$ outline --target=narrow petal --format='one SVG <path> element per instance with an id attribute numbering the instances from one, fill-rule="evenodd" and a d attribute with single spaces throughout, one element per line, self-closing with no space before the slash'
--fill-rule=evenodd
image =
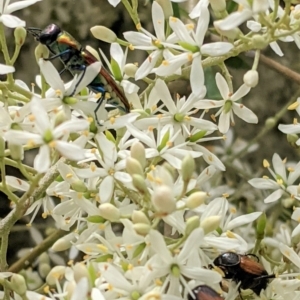
<path id="1" fill-rule="evenodd" d="M 145 34 L 139 32 L 135 32 L 131 31 L 129 32 L 124 32 L 123 34 L 125 38 L 127 41 L 135 46 L 135 45 L 148 46 L 152 46 L 152 42 L 150 37 L 145 35 Z"/>
<path id="2" fill-rule="evenodd" d="M 212 43 L 208 43 L 201 46 L 201 52 L 203 55 L 214 56 L 218 56 L 223 55 L 229 52 L 234 46 L 233 44 L 226 42 L 216 42 Z"/>
<path id="3" fill-rule="evenodd" d="M 220 114 L 218 126 L 219 127 L 219 131 L 224 134 L 229 130 L 230 124 L 230 113 L 224 113 L 223 110 L 221 114 Z"/>
<path id="4" fill-rule="evenodd" d="M 258 123 L 258 119 L 256 115 L 249 109 L 243 105 L 241 104 L 233 103 L 233 104 L 232 108 L 235 114 L 240 118 L 245 121 L 245 122 L 254 124 Z"/>
<path id="5" fill-rule="evenodd" d="M 195 34 L 195 39 L 199 47 L 200 46 L 203 44 L 204 37 L 207 31 L 210 17 L 209 14 L 208 8 L 205 6 L 200 6 L 200 12 L 201 18 L 198 19 L 198 22 Z"/>
<path id="6" fill-rule="evenodd" d="M 156 35 L 160 42 L 165 40 L 165 19 L 163 10 L 161 6 L 155 1 L 154 1 L 152 5 L 152 16 L 153 24 Z"/>
<path id="7" fill-rule="evenodd" d="M 22 20 L 17 17 L 11 15 L 5 14 L 3 14 L 0 18 L 0 22 L 1 22 L 7 27 L 12 28 L 21 27 L 25 27 L 26 25 L 25 21 Z"/>
<path id="8" fill-rule="evenodd" d="M 229 98 L 229 88 L 227 83 L 224 77 L 219 73 L 217 73 L 215 77 L 216 83 L 219 90 L 223 99 L 226 100 Z"/>
<path id="9" fill-rule="evenodd" d="M 192 45 L 195 45 L 195 41 L 194 41 L 184 23 L 179 19 L 174 17 L 170 17 L 169 20 L 170 26 L 173 30 L 180 41 L 183 41 Z"/>
<path id="10" fill-rule="evenodd" d="M 222 100 L 199 100 L 194 106 L 195 108 L 204 109 L 208 109 L 220 107 L 224 105 L 224 101 Z"/>
<path id="11" fill-rule="evenodd" d="M 284 191 L 280 189 L 279 189 L 275 191 L 268 196 L 268 197 L 264 199 L 264 203 L 271 203 L 276 201 L 281 198 L 282 194 L 283 196 Z"/>
<path id="12" fill-rule="evenodd" d="M 114 180 L 112 176 L 108 176 L 104 178 L 100 185 L 99 190 L 100 202 L 103 203 L 107 203 L 110 201 L 113 194 L 114 188 Z"/>
<path id="13" fill-rule="evenodd" d="M 285 182 L 287 181 L 286 172 L 286 166 L 280 157 L 277 153 L 274 153 L 273 157 L 272 158 L 272 162 L 274 170 L 277 176 L 278 175 L 282 177 L 282 178 Z"/>
<path id="14" fill-rule="evenodd" d="M 145 77 L 150 73 L 151 73 L 156 64 L 156 63 L 161 56 L 162 55 L 162 51 L 160 50 L 156 50 L 151 53 L 142 64 L 137 71 L 135 75 L 135 79 L 137 80 L 141 79 Z"/>
<path id="15" fill-rule="evenodd" d="M 7 10 L 6 8 L 5 13 L 10 14 L 15 11 L 20 10 L 31 5 L 36 3 L 37 2 L 42 1 L 40 0 L 26 0 L 24 1 L 18 1 L 14 3 L 8 5 Z"/>
<path id="16" fill-rule="evenodd" d="M 50 159 L 50 150 L 48 146 L 46 145 L 42 145 L 39 150 L 39 152 L 36 156 L 34 160 L 34 167 L 39 173 L 43 173 L 49 170 L 51 164 Z"/>
<path id="17" fill-rule="evenodd" d="M 249 19 L 252 15 L 252 11 L 248 9 L 244 9 L 244 10 L 232 13 L 226 18 L 220 22 L 219 22 L 218 26 L 219 24 L 220 29 L 225 30 L 229 30 L 233 29 L 237 27 L 245 21 Z"/>
<path id="18" fill-rule="evenodd" d="M 193 60 L 191 68 L 190 79 L 191 86 L 193 93 L 197 96 L 202 94 L 204 89 L 203 90 L 204 82 L 204 72 L 202 66 L 202 62 L 200 54 L 199 56 L 195 57 Z"/>
<path id="19" fill-rule="evenodd" d="M 58 140 L 58 141 L 55 142 L 55 147 L 61 154 L 62 155 L 68 159 L 75 161 L 77 161 L 85 159 L 85 152 L 82 148 L 77 145 L 73 143 Z"/>
<path id="20" fill-rule="evenodd" d="M 254 178 L 248 181 L 249 185 L 250 184 L 254 187 L 260 189 L 276 189 L 276 191 L 279 187 L 279 185 L 273 180 L 265 178 Z"/>
<path id="21" fill-rule="evenodd" d="M 246 95 L 247 94 L 248 94 L 251 88 L 245 84 L 244 84 L 242 85 L 241 85 L 239 89 L 231 96 L 231 100 L 234 101 L 236 101 L 240 99 Z"/>
<path id="22" fill-rule="evenodd" d="M 296 133 L 296 134 L 300 132 L 300 124 L 291 124 L 287 125 L 281 124 L 278 127 L 278 129 L 284 133 L 288 134 L 292 134 Z"/>
<path id="23" fill-rule="evenodd" d="M 49 118 L 45 109 L 41 102 L 44 100 L 34 97 L 33 96 L 31 103 L 31 110 L 36 120 L 36 124 L 41 134 L 50 128 L 50 125 Z"/>
<path id="24" fill-rule="evenodd" d="M 157 92 L 160 98 L 167 107 L 168 111 L 173 114 L 174 114 L 177 112 L 177 108 L 170 94 L 170 92 L 166 84 L 163 80 L 159 79 L 156 82 L 154 89 L 156 89 Z"/>
<path id="25" fill-rule="evenodd" d="M 13 66 L 3 65 L 5 64 L 0 64 L 0 74 L 2 75 L 15 72 L 15 68 Z"/>

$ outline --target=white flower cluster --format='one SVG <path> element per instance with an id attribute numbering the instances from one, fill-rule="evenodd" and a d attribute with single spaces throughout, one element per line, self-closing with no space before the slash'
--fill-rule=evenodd
<path id="1" fill-rule="evenodd" d="M 111 300 L 118 299 L 145 300 L 216 299 L 212 295 L 195 288 L 203 285 L 213 289 L 220 299 L 233 300 L 243 294 L 249 299 L 300 299 L 300 225 L 300 208 L 297 202 L 300 198 L 300 162 L 288 165 L 277 153 L 273 155 L 273 170 L 266 159 L 264 165 L 274 178 L 253 178 L 254 168 L 243 160 L 243 155 L 258 150 L 257 139 L 250 143 L 239 139 L 233 140 L 234 115 L 247 123 L 256 124 L 259 118 L 240 101 L 260 82 L 257 70 L 261 50 L 269 45 L 279 56 L 284 55 L 276 41 L 300 43 L 299 4 L 291 8 L 291 1 L 285 1 L 286 7 L 282 8 L 277 0 L 199 0 L 189 11 L 190 23 L 174 16 L 173 9 L 181 1 L 157 0 L 150 4 L 154 34 L 143 28 L 139 22 L 137 0 L 108 1 L 114 6 L 122 2 L 136 25 L 137 31 L 124 32 L 124 41 L 102 25 L 91 28 L 94 36 L 111 44 L 109 59 L 99 50 L 110 76 L 92 49 L 83 47 L 59 27 L 49 26 L 46 30 L 28 29 L 40 43 L 35 54 L 42 74 L 35 79 L 40 92 L 30 90 L 24 82 L 14 79 L 16 54 L 10 59 L 2 26 L 15 28 L 15 53 L 19 52 L 26 36 L 25 22 L 9 14 L 41 0 L 25 0 L 12 3 L 8 0 L 1 0 L 0 5 L 0 44 L 6 65 L 0 65 L 0 74 L 6 74 L 7 80 L 0 82 L 0 161 L 1 179 L 0 190 L 11 202 L 12 211 L 0 221 L 1 250 L 0 269 L 1 299 L 32 299 Z M 37 246 L 8 269 L 6 260 L 8 236 L 16 222 L 25 215 L 30 216 L 29 227 Z M 256 52 L 252 68 L 245 73 L 242 84 L 235 92 L 226 59 L 250 50 Z M 40 210 L 43 218 L 51 217 L 57 230 L 45 240 L 32 224 Z M 300 147 L 299 126 L 296 119 L 291 125 L 280 124 L 279 128 L 294 147 Z M 58 56 L 74 76 L 73 80 L 65 84 L 51 61 Z M 184 79 L 190 85 L 190 92 L 183 96 L 170 92 L 168 83 Z M 239 253 L 240 261 L 226 263 L 218 268 L 213 262 L 223 252 Z M 127 59 L 127 52 L 141 49 L 148 57 L 138 66 Z M 23 177 L 6 175 L 6 166 L 18 167 Z M 28 150 L 36 151 L 32 165 L 26 162 Z M 218 69 L 208 81 L 206 70 L 214 65 Z M 69 266 L 57 253 L 68 252 Z M 289 107 L 299 112 L 300 98 Z M 144 81 L 146 87 L 140 92 L 138 81 Z M 215 98 L 206 91 L 213 85 Z M 36 272 L 28 268 L 28 263 L 38 267 Z M 275 191 L 269 195 L 254 189 Z M 245 33 L 238 27 L 245 22 Z M 46 60 L 49 50 L 54 56 Z"/>

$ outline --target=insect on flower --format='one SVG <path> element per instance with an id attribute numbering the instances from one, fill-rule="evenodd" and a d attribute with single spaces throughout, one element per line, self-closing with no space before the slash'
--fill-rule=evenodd
<path id="1" fill-rule="evenodd" d="M 258 295 L 260 294 L 261 290 L 266 289 L 268 282 L 268 280 L 275 277 L 274 273 L 269 275 L 263 267 L 259 262 L 259 258 L 255 255 L 252 254 L 242 255 L 232 252 L 226 252 L 218 256 L 214 261 L 214 265 L 221 269 L 223 271 L 225 279 L 231 279 L 238 283 L 240 282 L 240 289 L 250 289 Z"/>
<path id="2" fill-rule="evenodd" d="M 188 296 L 188 300 L 224 300 L 224 298 L 220 296 L 217 292 L 208 286 L 206 285 L 199 285 L 192 290 L 192 296 L 190 293 Z"/>
<path id="3" fill-rule="evenodd" d="M 50 24 L 45 29 L 31 28 L 26 29 L 35 37 L 37 41 L 46 46 L 53 55 L 46 60 L 52 60 L 59 57 L 65 67 L 60 73 L 63 73 L 66 69 L 73 75 L 80 73 L 83 78 L 86 68 L 86 67 L 93 63 L 98 61 L 96 57 L 94 56 L 67 32 L 62 30 L 56 24 Z M 96 93 L 100 93 L 102 95 L 98 100 L 98 104 L 95 110 L 96 121 L 99 123 L 96 114 L 105 98 L 108 103 L 126 112 L 126 113 L 130 111 L 130 105 L 121 88 L 103 66 L 99 73 L 88 86 L 89 89 Z"/>

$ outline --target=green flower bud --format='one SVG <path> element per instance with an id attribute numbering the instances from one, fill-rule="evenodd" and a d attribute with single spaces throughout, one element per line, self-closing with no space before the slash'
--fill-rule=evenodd
<path id="1" fill-rule="evenodd" d="M 11 278 L 11 286 L 14 291 L 19 295 L 25 295 L 27 288 L 26 283 L 24 277 L 18 274 L 13 274 Z"/>
<path id="2" fill-rule="evenodd" d="M 150 225 L 150 222 L 148 218 L 147 217 L 144 212 L 140 211 L 134 210 L 131 217 L 133 223 L 143 223 L 149 225 Z"/>
<path id="3" fill-rule="evenodd" d="M 217 229 L 218 228 L 220 224 L 221 218 L 220 216 L 211 216 L 205 219 L 201 222 L 200 226 L 204 231 L 205 234 L 209 234 L 208 233 L 213 231 Z"/>
<path id="4" fill-rule="evenodd" d="M 252 39 L 250 40 L 252 40 L 252 44 L 255 49 L 259 49 L 261 50 L 265 48 L 268 44 L 268 42 L 264 36 L 258 34 L 254 34 L 256 35 L 253 35 Z"/>
<path id="5" fill-rule="evenodd" d="M 38 271 L 41 277 L 44 278 L 48 275 L 51 270 L 51 268 L 50 264 L 44 263 L 42 263 L 38 265 Z"/>
<path id="6" fill-rule="evenodd" d="M 49 255 L 45 252 L 43 253 L 38 257 L 38 261 L 39 263 L 43 263 L 50 264 L 50 260 Z"/>
<path id="7" fill-rule="evenodd" d="M 38 45 L 35 49 L 35 55 L 37 62 L 38 62 L 40 58 L 48 58 L 49 56 L 49 52 L 48 48 L 45 45 L 39 44 Z"/>
<path id="8" fill-rule="evenodd" d="M 133 227 L 137 234 L 145 236 L 150 232 L 151 228 L 152 227 L 148 225 L 143 223 L 136 223 L 138 224 L 134 224 Z"/>
<path id="9" fill-rule="evenodd" d="M 169 214 L 175 211 L 176 209 L 176 201 L 173 195 L 173 193 L 170 187 L 165 185 L 162 185 L 155 189 L 151 199 L 154 207 L 155 207 L 156 211 L 163 214 Z"/>
<path id="10" fill-rule="evenodd" d="M 298 149 L 299 149 L 300 145 L 299 147 L 296 143 L 299 138 L 297 134 L 287 134 L 287 140 L 288 142 L 293 148 Z"/>
<path id="11" fill-rule="evenodd" d="M 260 240 L 264 238 L 265 230 L 267 221 L 266 214 L 264 213 L 262 213 L 260 217 L 257 220 L 256 231 L 256 235 L 257 239 L 261 239 Z"/>
<path id="12" fill-rule="evenodd" d="M 144 177 L 140 175 L 136 174 L 135 174 L 133 175 L 132 176 L 132 182 L 135 188 L 142 194 L 147 194 L 148 192 L 148 190 Z"/>
<path id="13" fill-rule="evenodd" d="M 126 169 L 127 173 L 131 175 L 131 176 L 135 174 L 142 176 L 144 175 L 144 173 L 142 167 L 140 163 L 137 159 L 130 157 L 129 156 L 126 160 Z"/>
<path id="14" fill-rule="evenodd" d="M 59 239 L 52 245 L 51 249 L 56 252 L 64 251 L 68 249 L 73 245 L 72 242 L 73 242 L 75 238 L 74 233 L 69 233 L 71 234 L 66 235 L 63 237 Z"/>
<path id="15" fill-rule="evenodd" d="M 259 75 L 257 71 L 255 70 L 248 70 L 244 75 L 243 80 L 246 85 L 252 88 L 256 86 L 258 83 L 259 79 Z"/>
<path id="16" fill-rule="evenodd" d="M 80 180 L 76 180 L 72 182 L 71 185 L 72 189 L 73 189 L 77 192 L 82 192 L 82 193 L 87 191 L 87 188 L 84 182 Z"/>
<path id="17" fill-rule="evenodd" d="M 4 156 L 5 152 L 5 141 L 1 135 L 0 137 L 0 158 L 3 158 L 5 155 Z"/>
<path id="18" fill-rule="evenodd" d="M 22 46 L 23 45 L 27 35 L 27 32 L 25 28 L 23 27 L 17 27 L 14 31 L 15 43 L 20 46 Z"/>
<path id="19" fill-rule="evenodd" d="M 189 182 L 194 172 L 195 168 L 195 162 L 191 155 L 186 155 L 188 156 L 185 156 L 182 162 L 181 171 L 182 169 L 182 178 L 184 182 Z"/>
<path id="20" fill-rule="evenodd" d="M 64 276 L 65 275 L 66 267 L 64 266 L 55 266 L 49 273 L 47 277 L 46 276 L 46 281 L 48 285 L 53 286 L 57 283 L 55 282 L 61 280 Z"/>
<path id="21" fill-rule="evenodd" d="M 187 198 L 186 203 L 186 207 L 190 209 L 194 209 L 198 207 L 204 203 L 208 197 L 207 198 L 207 193 L 199 191 L 193 193 Z"/>
<path id="22" fill-rule="evenodd" d="M 119 209 L 113 205 L 109 203 L 104 203 L 99 206 L 100 214 L 102 217 L 112 222 L 119 221 L 121 215 Z"/>
<path id="23" fill-rule="evenodd" d="M 142 167 L 144 169 L 146 165 L 146 160 L 145 149 L 142 143 L 138 142 L 134 142 L 136 143 L 133 143 L 130 149 L 130 153 L 131 157 L 136 159 L 137 160 L 138 160 Z"/>
<path id="24" fill-rule="evenodd" d="M 10 151 L 10 155 L 12 159 L 17 161 L 18 160 L 23 160 L 24 158 L 24 154 L 23 147 L 21 145 L 11 144 L 9 141 L 8 143 L 8 148 Z"/>
<path id="25" fill-rule="evenodd" d="M 189 218 L 188 218 L 186 222 L 185 235 L 187 236 L 191 234 L 193 230 L 194 230 L 200 226 L 200 220 L 199 216 L 194 216 Z"/>
<path id="26" fill-rule="evenodd" d="M 133 78 L 135 77 L 136 72 L 138 68 L 135 64 L 129 63 L 125 65 L 124 68 L 124 72 L 128 77 Z"/>
<path id="27" fill-rule="evenodd" d="M 104 26 L 95 26 L 90 29 L 94 37 L 98 39 L 108 43 L 112 43 L 117 41 L 117 37 L 115 33 L 111 30 Z"/>
<path id="28" fill-rule="evenodd" d="M 271 117 L 267 119 L 266 118 L 265 124 L 268 129 L 271 129 L 277 125 L 277 121 L 272 117 Z"/>

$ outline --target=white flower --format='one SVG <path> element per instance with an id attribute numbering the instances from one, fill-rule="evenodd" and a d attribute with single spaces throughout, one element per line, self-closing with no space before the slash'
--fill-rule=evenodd
<path id="1" fill-rule="evenodd" d="M 39 64 L 41 71 L 44 76 L 46 81 L 51 87 L 46 93 L 46 99 L 43 103 L 47 111 L 55 110 L 61 106 L 69 120 L 71 117 L 71 108 L 76 110 L 82 115 L 81 111 L 87 116 L 95 116 L 95 110 L 98 105 L 95 101 L 80 101 L 80 97 L 76 98 L 73 95 L 76 95 L 78 93 L 85 87 L 96 77 L 100 70 L 102 66 L 100 62 L 96 62 L 90 65 L 86 68 L 85 72 L 79 75 L 75 75 L 73 80 L 65 85 L 64 84 L 58 72 L 51 62 L 40 59 Z M 97 112 L 97 120 L 103 120 L 107 118 L 107 113 L 105 109 L 105 105 L 102 105 Z M 71 95 L 73 97 L 72 101 L 66 101 Z M 93 100 L 97 99 L 93 96 Z"/>
<path id="2" fill-rule="evenodd" d="M 165 61 L 156 69 L 156 73 L 160 76 L 166 76 L 174 73 L 183 65 L 188 62 L 192 61 L 190 79 L 190 81 L 193 93 L 197 96 L 203 94 L 204 76 L 201 59 L 202 55 L 211 56 L 218 56 L 229 52 L 233 47 L 232 43 L 224 42 L 218 42 L 203 44 L 204 36 L 207 31 L 209 22 L 209 12 L 206 6 L 201 6 L 201 18 L 198 19 L 196 30 L 190 33 L 181 20 L 180 20 L 171 16 L 169 22 L 171 27 L 180 41 L 180 44 L 185 52 L 175 56 Z"/>
<path id="3" fill-rule="evenodd" d="M 183 142 L 180 133 L 181 129 L 175 132 L 173 126 L 169 124 L 164 126 L 161 128 L 159 120 L 158 119 L 157 132 L 156 136 L 151 128 L 146 132 L 140 130 L 131 124 L 127 124 L 127 128 L 132 135 L 137 138 L 142 142 L 146 144 L 150 148 L 146 148 L 146 158 L 151 158 L 160 157 L 164 159 L 172 165 L 175 169 L 181 169 L 181 162 L 184 157 L 189 154 L 193 157 L 198 157 L 202 154 L 191 150 L 186 146 L 188 142 Z"/>
<path id="4" fill-rule="evenodd" d="M 211 285 L 219 282 L 222 277 L 216 272 L 202 268 L 203 263 L 199 254 L 198 249 L 203 240 L 204 235 L 202 228 L 197 228 L 188 237 L 178 255 L 176 254 L 172 254 L 166 245 L 163 236 L 158 231 L 153 230 L 149 233 L 150 241 L 152 249 L 156 254 L 150 258 L 146 265 L 151 271 L 148 277 L 155 279 L 160 279 L 163 283 L 163 289 L 167 289 L 167 293 L 176 296 L 180 296 L 180 285 L 187 287 L 187 279 L 191 279 L 198 280 Z"/>
<path id="5" fill-rule="evenodd" d="M 266 160 L 264 163 L 268 169 L 274 179 L 269 179 L 268 177 L 260 178 L 254 178 L 248 181 L 253 187 L 260 189 L 270 189 L 275 191 L 268 196 L 268 197 L 264 199 L 264 202 L 267 203 L 273 202 L 281 198 L 285 191 L 292 196 L 291 197 L 300 199 L 299 192 L 297 190 L 297 186 L 293 186 L 293 183 L 299 178 L 300 174 L 300 162 L 294 167 L 288 168 L 289 173 L 287 177 L 286 170 L 286 166 L 285 161 L 282 160 L 276 152 L 273 156 L 272 161 L 274 172 L 270 167 L 268 162 Z"/>
<path id="6" fill-rule="evenodd" d="M 63 156 L 69 159 L 77 161 L 85 158 L 83 149 L 74 143 L 67 142 L 66 139 L 71 132 L 75 132 L 82 131 L 88 128 L 89 122 L 82 120 L 73 120 L 67 121 L 55 127 L 53 124 L 53 120 L 50 120 L 41 102 L 43 100 L 33 97 L 31 103 L 31 110 L 35 118 L 35 126 L 38 133 L 33 133 L 17 130 L 10 130 L 5 133 L 5 139 L 13 144 L 21 145 L 26 144 L 32 147 L 40 146 L 39 154 L 35 158 L 34 163 L 34 167 L 38 172 L 42 173 L 47 171 L 51 165 L 51 154 L 52 148 L 56 150 Z"/>
<path id="7" fill-rule="evenodd" d="M 29 6 L 37 2 L 42 1 L 40 0 L 32 0 L 18 1 L 11 4 L 10 5 L 10 0 L 1 0 L 0 3 L 0 22 L 1 22 L 6 26 L 10 28 L 23 27 L 25 27 L 26 23 L 17 17 L 11 15 L 11 13 Z"/>
<path id="8" fill-rule="evenodd" d="M 233 94 L 231 94 L 230 89 L 224 77 L 220 73 L 216 73 L 216 83 L 219 90 L 223 99 L 224 100 L 209 100 L 205 99 L 200 101 L 194 106 L 201 109 L 209 109 L 214 108 L 221 107 L 215 115 L 216 116 L 220 115 L 219 120 L 218 126 L 221 133 L 226 133 L 229 129 L 230 125 L 230 121 L 234 123 L 234 114 L 248 123 L 257 123 L 258 119 L 256 115 L 250 110 L 242 104 L 235 103 L 240 99 L 246 95 L 250 91 L 250 87 L 244 84 Z"/>
<path id="9" fill-rule="evenodd" d="M 251 6 L 250 1 L 246 0 L 234 0 L 235 2 L 239 4 L 242 9 L 232 13 L 227 17 L 223 20 L 218 23 L 218 26 L 223 30 L 229 30 L 237 27 L 247 20 L 251 18 L 252 16 L 257 14 L 260 13 L 264 13 L 269 7 L 269 1 L 267 0 L 254 0 Z"/>
<path id="10" fill-rule="evenodd" d="M 138 120 L 133 124 L 137 127 L 141 129 L 146 129 L 150 126 L 156 126 L 158 118 L 161 125 L 172 124 L 175 131 L 181 129 L 182 134 L 184 139 L 191 135 L 191 129 L 193 128 L 197 129 L 211 132 L 217 130 L 217 126 L 211 122 L 203 119 L 199 117 L 192 117 L 192 115 L 199 111 L 193 107 L 197 103 L 199 98 L 192 94 L 186 100 L 185 97 L 180 98 L 178 97 L 175 103 L 171 96 L 168 88 L 166 84 L 163 80 L 159 79 L 158 78 L 153 89 L 156 97 L 156 102 L 160 99 L 164 102 L 165 107 L 157 109 L 164 115 L 159 114 L 155 116 L 141 119 Z M 203 97 L 205 94 L 207 89 L 204 89 L 202 93 Z"/>
<path id="11" fill-rule="evenodd" d="M 170 56 L 169 50 L 165 48 L 169 46 L 177 48 L 172 44 L 175 40 L 174 39 L 175 35 L 171 35 L 166 38 L 165 35 L 165 19 L 163 10 L 161 6 L 155 1 L 153 1 L 152 8 L 152 19 L 155 32 L 156 36 L 153 35 L 145 29 L 141 28 L 141 32 L 125 32 L 124 35 L 125 39 L 131 43 L 134 47 L 136 49 L 148 50 L 152 51 L 136 72 L 135 79 L 138 80 L 143 78 L 152 72 L 158 60 L 163 56 Z"/>

